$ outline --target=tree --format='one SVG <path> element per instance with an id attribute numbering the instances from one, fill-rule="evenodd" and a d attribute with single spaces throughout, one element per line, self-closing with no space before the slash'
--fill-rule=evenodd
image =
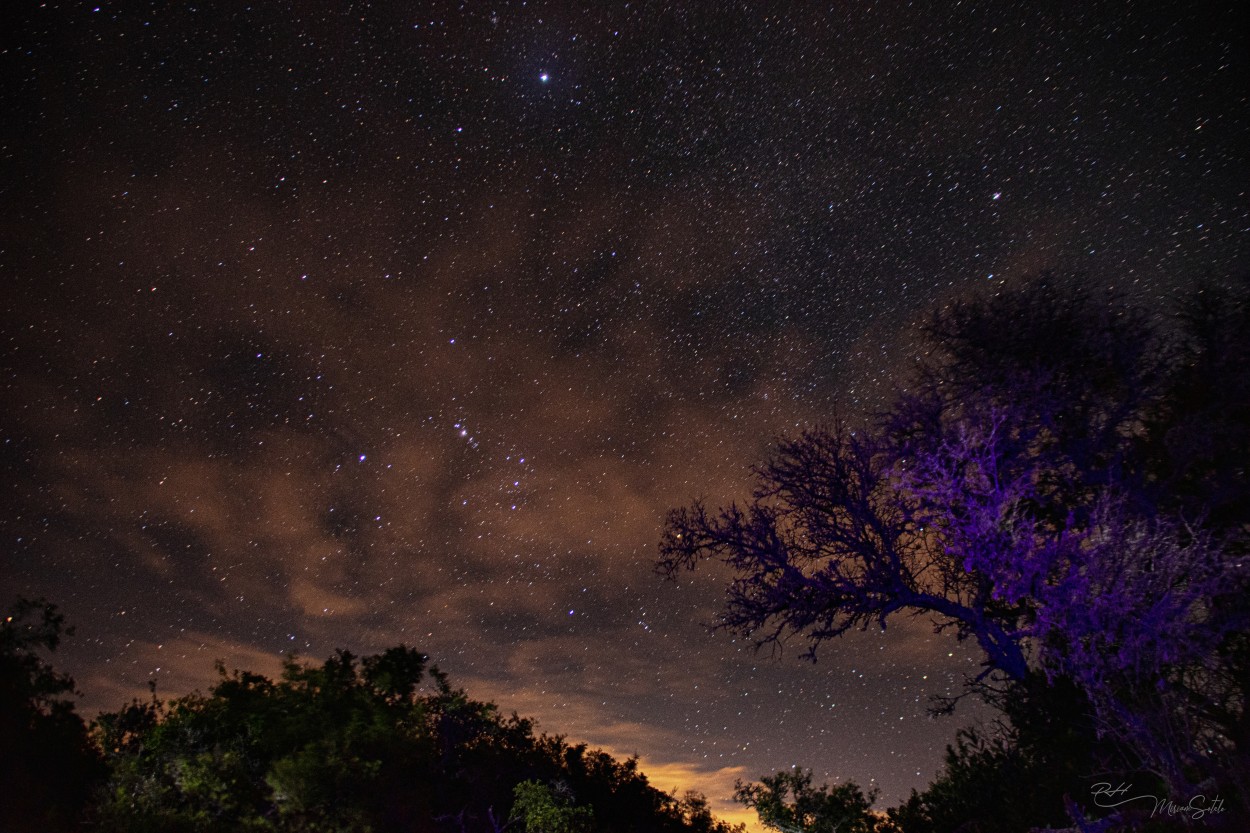
<path id="1" fill-rule="evenodd" d="M 677 803 L 676 808 L 686 827 L 693 833 L 745 833 L 745 825 L 731 825 L 725 822 L 715 819 L 711 811 L 710 803 L 704 795 L 694 790 L 687 790 Z"/>
<path id="2" fill-rule="evenodd" d="M 134 703 L 116 713 L 102 716 L 94 725 L 95 735 L 109 762 L 110 783 L 98 807 L 101 829 L 193 830 L 264 829 L 291 830 L 402 829 L 433 800 L 422 776 L 434 768 L 437 744 L 429 734 L 437 699 L 451 693 L 439 687 L 434 695 L 417 696 L 428 658 L 401 645 L 360 663 L 353 654 L 341 650 L 320 665 L 304 665 L 289 657 L 278 682 L 247 671 L 228 672 L 219 664 L 220 679 L 208 695 L 194 694 L 170 702 Z"/>
<path id="3" fill-rule="evenodd" d="M 92 787 L 102 774 L 100 762 L 88 738 L 85 725 L 74 709 L 74 679 L 53 669 L 40 654 L 55 651 L 64 636 L 73 634 L 54 604 L 41 600 L 18 599 L 0 625 L 0 793 L 0 829 L 15 831 L 73 830 Z"/>
<path id="4" fill-rule="evenodd" d="M 1022 833 L 1038 828 L 1063 828 L 1069 820 L 1065 797 L 1089 796 L 1098 779 L 1089 766 L 1100 757 L 1100 743 L 1088 714 L 1090 705 L 1081 691 L 1069 681 L 1052 682 L 1036 671 L 1019 687 L 1027 696 L 1014 696 L 1004 703 L 1005 716 L 987 725 L 959 730 L 954 745 L 948 746 L 943 769 L 923 792 L 913 791 L 909 799 L 887 811 L 890 824 L 883 829 L 905 833 L 952 833 L 975 830 L 979 833 Z M 1151 792 L 1155 783 L 1134 777 L 1132 781 L 1144 792 Z"/>
<path id="5" fill-rule="evenodd" d="M 929 617 L 936 628 L 976 642 L 984 654 L 983 669 L 967 688 L 1000 704 L 1021 693 L 1036 672 L 1080 687 L 1099 731 L 1181 794 L 1208 777 L 1244 797 L 1246 767 L 1247 617 L 1245 555 L 1250 522 L 1245 445 L 1218 459 L 1173 435 L 1218 424 L 1233 436 L 1246 437 L 1250 416 L 1244 400 L 1213 414 L 1214 391 L 1248 391 L 1250 306 L 1243 297 L 1191 313 L 1174 333 L 1153 325 L 1149 315 L 1118 300 L 1041 282 L 1023 290 L 950 305 L 927 325 L 931 349 L 908 385 L 880 414 L 856 427 L 843 420 L 779 444 L 773 457 L 757 469 L 757 487 L 748 505 L 709 512 L 702 502 L 669 513 L 658 567 L 670 576 L 709 557 L 727 563 L 735 572 L 721 624 L 765 646 L 795 635 L 807 640 L 809 658 L 827 640 L 907 614 Z M 1195 379 L 1194 364 L 1222 378 Z"/>
<path id="6" fill-rule="evenodd" d="M 592 808 L 573 805 L 571 792 L 566 784 L 558 783 L 554 788 L 540 781 L 528 780 L 517 784 L 514 790 L 515 799 L 512 815 L 520 820 L 526 833 L 579 833 L 590 829 L 594 816 Z"/>
<path id="7" fill-rule="evenodd" d="M 736 783 L 735 800 L 756 811 L 761 823 L 782 833 L 873 833 L 877 828 L 878 818 L 872 814 L 871 808 L 877 796 L 875 789 L 866 796 L 853 781 L 834 786 L 824 785 L 819 788 L 812 787 L 812 772 L 799 769 L 788 772 L 782 771 L 773 776 L 763 776 L 759 783 Z"/>
<path id="8" fill-rule="evenodd" d="M 623 762 L 583 744 L 570 745 L 558 736 L 535 736 L 532 723 L 515 715 L 504 718 L 493 704 L 473 700 L 420 652 L 401 646 L 362 659 L 342 650 L 320 664 L 305 664 L 288 657 L 279 680 L 218 665 L 220 678 L 207 694 L 194 694 L 166 703 L 137 701 L 94 722 L 94 738 L 108 760 L 109 776 L 95 806 L 100 831 L 445 831 L 449 833 L 500 833 L 520 829 L 571 832 L 592 826 L 603 833 L 704 831 L 733 833 L 709 817 L 686 817 L 678 800 L 652 787 L 633 759 Z"/>

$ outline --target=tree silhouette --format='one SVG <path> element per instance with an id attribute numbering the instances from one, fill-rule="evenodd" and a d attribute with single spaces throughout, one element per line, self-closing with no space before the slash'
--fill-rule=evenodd
<path id="1" fill-rule="evenodd" d="M 95 806 L 97 829 L 124 831 L 441 831 L 460 833 L 586 829 L 593 817 L 595 830 L 734 833 L 722 823 L 686 819 L 683 803 L 651 786 L 635 760 L 623 761 L 554 736 L 535 736 L 531 721 L 500 715 L 495 705 L 470 699 L 419 651 L 399 646 L 362 660 L 343 650 L 318 665 L 288 659 L 278 680 L 219 666 L 220 679 L 207 695 L 194 694 L 166 703 L 137 701 L 96 721 L 93 735 L 108 760 L 109 779 Z"/>
<path id="2" fill-rule="evenodd" d="M 812 773 L 800 768 L 789 772 L 781 771 L 772 776 L 764 776 L 759 783 L 744 784 L 740 782 L 736 785 L 735 799 L 756 812 L 762 824 L 783 833 L 874 833 L 878 827 L 878 817 L 872 814 L 871 807 L 876 798 L 876 790 L 865 795 L 857 785 L 851 782 L 831 787 L 827 785 L 817 788 L 812 786 Z"/>
<path id="3" fill-rule="evenodd" d="M 757 469 L 757 486 L 748 504 L 709 512 L 701 501 L 669 513 L 658 567 L 670 576 L 711 557 L 735 570 L 721 624 L 766 646 L 795 635 L 806 640 L 811 658 L 822 643 L 852 630 L 885 625 L 896 615 L 920 615 L 982 648 L 984 668 L 966 687 L 1001 705 L 1028 692 L 1026 682 L 1036 673 L 1073 682 L 1083 694 L 1098 732 L 1130 754 L 1132 765 L 1155 773 L 1180 795 L 1209 777 L 1244 798 L 1246 763 L 1247 624 L 1248 447 L 1183 441 L 1176 433 L 1220 427 L 1228 437 L 1250 437 L 1247 400 L 1228 399 L 1250 390 L 1250 307 L 1243 291 L 1215 303 L 1188 304 L 1180 326 L 1170 331 L 1121 299 L 1096 297 L 1079 289 L 1042 281 L 1022 290 L 950 305 L 926 326 L 931 348 L 909 382 L 882 412 L 858 427 L 843 420 L 778 444 L 775 455 Z"/>
<path id="4" fill-rule="evenodd" d="M 55 606 L 43 600 L 18 599 L 0 625 L 0 797 L 0 829 L 11 831 L 51 831 L 76 829 L 80 813 L 95 781 L 102 775 L 101 765 L 71 698 L 75 693 L 73 679 L 54 670 L 40 654 L 55 651 L 63 637 L 72 634 Z"/>

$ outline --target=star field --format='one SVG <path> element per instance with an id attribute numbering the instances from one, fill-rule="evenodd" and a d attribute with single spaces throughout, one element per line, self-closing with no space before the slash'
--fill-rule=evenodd
<path id="1" fill-rule="evenodd" d="M 0 272 L 4 277 L 4 585 L 8 594 L 47 595 L 79 629 L 58 658 L 87 694 L 86 712 L 117 707 L 153 679 L 171 697 L 212 681 L 214 658 L 266 672 L 292 649 L 320 659 L 339 646 L 366 653 L 404 642 L 427 652 L 472 694 L 618 754 L 638 753 L 657 787 L 700 788 L 725 812 L 734 781 L 798 764 L 882 790 L 885 805 L 928 783 L 969 710 L 942 720 L 925 716 L 930 695 L 953 692 L 977 655 L 925 626 L 845 639 L 811 665 L 708 633 L 726 577 L 711 570 L 668 585 L 651 572 L 665 510 L 701 496 L 716 504 L 743 497 L 771 439 L 871 405 L 908 363 L 913 322 L 955 296 L 1015 284 L 1046 270 L 1072 273 L 1150 303 L 1197 279 L 1245 273 L 1248 251 L 1246 47 L 1231 4 L 1023 4 L 752 6 L 399 3 L 154 5 L 26 3 L 4 10 Z"/>

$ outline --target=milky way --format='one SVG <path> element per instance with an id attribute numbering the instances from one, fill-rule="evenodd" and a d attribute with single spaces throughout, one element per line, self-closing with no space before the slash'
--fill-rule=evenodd
<path id="1" fill-rule="evenodd" d="M 424 649 L 470 693 L 620 755 L 638 754 L 658 787 L 699 787 L 726 811 L 733 782 L 800 763 L 821 779 L 854 779 L 893 803 L 930 780 L 968 710 L 936 721 L 925 716 L 930 695 L 951 693 L 979 658 L 924 624 L 828 645 L 815 666 L 709 632 L 727 577 L 709 569 L 673 585 L 652 573 L 665 510 L 703 496 L 714 504 L 742 498 L 772 438 L 871 407 L 908 364 L 913 322 L 952 298 L 1060 271 L 1153 305 L 1190 282 L 1247 270 L 1246 51 L 1232 5 L 1108 3 L 946 4 L 924 11 L 891 3 L 695 11 L 695 5 L 395 4 L 19 4 L 4 11 L 0 271 L 4 280 L 5 592 L 50 597 L 79 628 L 57 659 L 86 691 L 85 712 L 117 707 L 153 679 L 167 696 L 211 684 L 214 659 L 268 672 L 291 650 L 319 659 L 341 646 L 363 654 L 402 642 Z"/>

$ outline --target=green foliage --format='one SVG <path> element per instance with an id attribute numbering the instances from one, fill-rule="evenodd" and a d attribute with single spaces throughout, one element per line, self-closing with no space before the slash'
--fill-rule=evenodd
<path id="1" fill-rule="evenodd" d="M 555 789 L 539 781 L 529 780 L 517 784 L 514 789 L 515 801 L 511 815 L 523 824 L 526 833 L 579 833 L 590 830 L 594 815 L 592 808 L 573 805 L 571 793 L 566 784 L 558 783 Z"/>
<path id="2" fill-rule="evenodd" d="M 18 599 L 0 625 L 0 751 L 0 830 L 40 832 L 76 829 L 79 816 L 93 783 L 102 775 L 101 765 L 73 703 L 74 680 L 54 670 L 40 655 L 56 650 L 63 636 L 73 634 L 54 605 L 41 600 Z"/>
<path id="3" fill-rule="evenodd" d="M 583 831 L 620 831 L 734 833 L 709 817 L 687 820 L 686 805 L 650 786 L 634 760 L 622 762 L 584 745 L 569 746 L 561 737 L 534 736 L 532 724 L 516 716 L 502 718 L 494 705 L 472 700 L 419 652 L 401 646 L 361 660 L 342 650 L 318 666 L 287 659 L 279 680 L 219 667 L 220 679 L 207 695 L 195 694 L 164 704 L 135 702 L 96 721 L 93 736 L 108 758 L 110 777 L 96 807 L 100 830 L 179 831 L 446 831 L 458 833 L 524 828 L 529 831 Z"/>
<path id="4" fill-rule="evenodd" d="M 165 706 L 133 704 L 117 713 L 100 717 L 95 726 L 97 740 L 110 757 L 112 777 L 99 813 L 105 829 L 129 829 L 137 822 L 149 829 L 215 830 L 219 829 L 368 830 L 367 818 L 387 815 L 382 773 L 384 765 L 402 764 L 422 738 L 427 706 L 414 693 L 427 658 L 402 646 L 367 661 L 371 673 L 362 674 L 353 655 L 340 651 L 320 666 L 305 666 L 289 658 L 277 683 L 255 673 L 219 670 L 221 677 L 208 696 L 190 695 Z"/>
<path id="5" fill-rule="evenodd" d="M 735 799 L 756 812 L 762 824 L 785 833 L 875 833 L 879 819 L 870 810 L 877 796 L 875 789 L 866 796 L 853 781 L 831 787 L 827 784 L 815 789 L 812 785 L 812 772 L 800 769 L 789 772 L 779 772 L 773 776 L 763 776 L 758 783 L 736 784 Z"/>
<path id="6" fill-rule="evenodd" d="M 362 663 L 364 681 L 372 688 L 374 692 L 391 703 L 403 702 L 411 699 L 424 673 L 428 660 L 427 656 L 401 646 L 386 649 L 382 654 L 365 658 Z"/>

